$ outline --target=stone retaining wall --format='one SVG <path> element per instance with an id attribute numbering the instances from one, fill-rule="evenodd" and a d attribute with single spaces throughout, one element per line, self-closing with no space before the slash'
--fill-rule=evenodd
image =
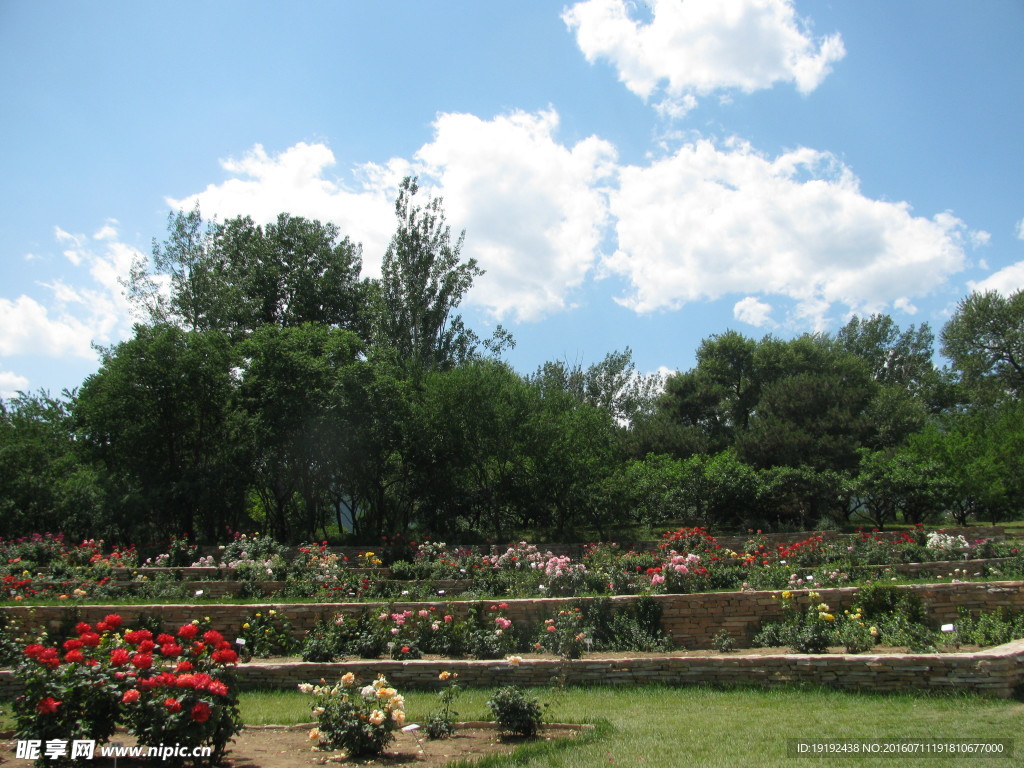
<path id="1" fill-rule="evenodd" d="M 708 657 L 677 655 L 637 658 L 558 660 L 525 660 L 516 665 L 501 661 L 359 661 L 336 663 L 249 664 L 238 667 L 239 683 L 243 688 L 291 688 L 302 682 L 334 681 L 349 670 L 366 681 L 382 673 L 397 688 L 439 688 L 438 674 L 442 669 L 458 673 L 461 684 L 473 686 L 496 686 L 505 685 L 546 686 L 563 676 L 567 684 L 580 685 L 592 684 L 749 685 L 815 684 L 853 690 L 892 692 L 911 690 L 970 690 L 989 696 L 1005 698 L 1015 694 L 1024 681 L 1024 640 L 975 653 L 877 655 L 873 654 L 757 655 L 736 654 Z"/>
<path id="2" fill-rule="evenodd" d="M 152 605 L 11 606 L 0 609 L 29 627 L 54 630 L 82 621 L 94 622 L 115 611 L 130 625 L 141 615 L 161 615 L 166 629 L 172 629 L 197 617 L 209 617 L 214 626 L 229 635 L 237 631 L 246 618 L 258 611 L 277 609 L 291 622 L 296 636 L 300 638 L 321 619 L 329 619 L 340 613 L 356 616 L 365 611 L 378 612 L 384 604 L 377 603 L 268 604 Z M 652 597 L 663 609 L 662 627 L 677 647 L 694 649 L 710 648 L 713 636 L 721 629 L 727 629 L 740 645 L 748 644 L 764 622 L 782 620 L 783 614 L 777 592 L 717 592 L 686 595 L 660 595 Z M 934 627 L 955 621 L 961 606 L 974 614 L 999 608 L 1024 610 L 1024 581 L 906 585 L 897 588 L 914 592 L 922 597 L 929 623 Z M 417 609 L 433 605 L 438 612 L 450 611 L 464 617 L 474 605 L 486 608 L 499 602 L 507 606 L 503 613 L 518 626 L 534 627 L 574 602 L 600 599 L 609 601 L 613 608 L 627 606 L 643 598 L 635 596 L 618 596 L 607 598 L 549 598 L 390 604 L 393 610 Z M 858 588 L 849 587 L 816 590 L 834 612 L 852 607 Z M 795 596 L 806 596 L 808 590 L 793 590 Z"/>
<path id="3" fill-rule="evenodd" d="M 568 661 L 529 659 L 515 665 L 505 661 L 447 660 L 418 660 L 414 661 L 366 660 L 336 663 L 276 663 L 256 662 L 239 665 L 236 674 L 240 689 L 293 689 L 301 682 L 335 681 L 347 671 L 367 681 L 383 673 L 396 688 L 439 688 L 438 672 L 445 670 L 458 673 L 460 683 L 471 686 L 490 687 L 503 685 L 546 686 L 559 679 L 573 685 L 601 684 L 605 685 L 656 684 L 679 685 L 761 685 L 812 684 L 859 691 L 900 692 L 911 690 L 973 691 L 987 696 L 1005 698 L 1020 694 L 1024 681 L 1024 640 L 974 653 L 926 654 L 828 654 L 726 655 L 711 657 L 676 655 L 590 659 Z M 21 686 L 10 670 L 0 670 L 0 693 L 15 696 Z"/>

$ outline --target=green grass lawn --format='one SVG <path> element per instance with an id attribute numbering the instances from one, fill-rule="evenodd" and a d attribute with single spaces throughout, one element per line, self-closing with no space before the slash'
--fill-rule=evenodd
<path id="1" fill-rule="evenodd" d="M 550 704 L 545 713 L 546 721 L 602 724 L 596 733 L 581 742 L 519 755 L 515 762 L 507 758 L 495 761 L 494 766 L 554 766 L 576 768 L 604 765 L 676 768 L 680 766 L 776 766 L 849 764 L 853 766 L 978 766 L 977 758 L 788 758 L 787 739 L 970 738 L 992 740 L 1016 740 L 1024 713 L 1024 704 L 1018 701 L 986 699 L 970 695 L 948 696 L 854 694 L 815 688 L 717 690 L 708 688 L 643 686 L 624 688 L 601 687 L 534 690 L 539 699 Z M 309 697 L 288 691 L 245 693 L 242 698 L 242 715 L 246 723 L 297 723 L 310 721 Z M 492 720 L 486 704 L 491 689 L 465 690 L 455 704 L 461 720 Z M 436 693 L 408 692 L 407 709 L 411 722 L 422 722 L 438 705 Z M 979 764 L 988 768 L 1024 764 L 1024 740 L 1017 740 L 1015 759 L 985 759 Z"/>

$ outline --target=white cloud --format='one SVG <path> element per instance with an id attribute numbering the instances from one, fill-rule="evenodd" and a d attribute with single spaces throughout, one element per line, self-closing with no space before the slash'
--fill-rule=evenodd
<path id="1" fill-rule="evenodd" d="M 760 301 L 752 296 L 748 296 L 738 302 L 734 305 L 733 312 L 735 318 L 743 322 L 756 327 L 773 326 L 777 325 L 770 316 L 773 309 L 772 305 Z"/>
<path id="2" fill-rule="evenodd" d="M 826 327 L 831 306 L 837 302 L 860 314 L 881 311 L 898 300 L 905 306 L 909 297 L 926 295 L 964 266 L 965 225 L 947 212 L 930 219 L 912 216 L 909 204 L 878 201 L 865 197 L 854 174 L 830 155 L 805 148 L 771 159 L 758 154 L 749 145 L 734 141 L 723 147 L 701 140 L 647 166 L 620 169 L 620 188 L 611 195 L 611 212 L 617 220 L 618 250 L 606 263 L 607 268 L 629 279 L 633 291 L 620 302 L 639 312 L 677 308 L 688 302 L 717 298 L 732 293 L 787 297 L 796 301 L 793 318 L 817 328 Z"/>
<path id="3" fill-rule="evenodd" d="M 968 290 L 980 292 L 996 291 L 1003 295 L 1008 296 L 1017 291 L 1024 289 L 1024 261 L 1020 261 L 999 270 L 980 282 L 968 281 Z"/>
<path id="4" fill-rule="evenodd" d="M 0 397 L 9 398 L 14 396 L 20 391 L 28 391 L 29 380 L 23 376 L 17 374 L 13 372 L 0 370 Z"/>
<path id="5" fill-rule="evenodd" d="M 352 191 L 343 186 L 338 180 L 327 178 L 324 173 L 336 163 L 334 155 L 327 145 L 300 143 L 272 156 L 260 144 L 256 145 L 240 159 L 229 158 L 220 161 L 222 168 L 236 177 L 217 184 L 208 185 L 204 191 L 179 199 L 167 198 L 168 205 L 188 211 L 198 203 L 204 217 L 222 220 L 238 216 L 250 216 L 258 223 L 270 223 L 282 212 L 337 224 L 342 234 L 364 245 L 364 265 L 371 276 L 379 275 L 380 261 L 394 228 L 393 196 L 388 197 L 389 188 L 402 179 L 401 168 L 365 166 L 363 189 Z"/>
<path id="6" fill-rule="evenodd" d="M 464 255 L 476 258 L 486 274 L 477 280 L 469 297 L 470 302 L 485 307 L 498 318 L 510 315 L 519 320 L 534 320 L 568 305 L 573 287 L 579 286 L 596 263 L 607 216 L 606 182 L 615 174 L 616 151 L 609 143 L 592 136 L 568 147 L 555 140 L 559 116 L 551 109 L 534 114 L 518 112 L 486 120 L 467 114 L 441 114 L 435 123 L 435 139 L 416 152 L 417 169 L 437 180 L 436 192 L 444 196 L 445 209 L 454 229 L 468 229 Z"/>
<path id="7" fill-rule="evenodd" d="M 1020 219 L 1022 220 L 1018 222 L 1016 229 L 1016 235 L 1018 239 L 1024 240 L 1024 219 Z"/>
<path id="8" fill-rule="evenodd" d="M 589 62 L 607 58 L 618 71 L 619 80 L 646 101 L 660 91 L 664 96 L 658 107 L 661 113 L 678 118 L 697 103 L 695 97 L 733 88 L 748 93 L 772 87 L 775 83 L 794 83 L 801 94 L 813 91 L 831 71 L 831 65 L 846 54 L 839 34 L 816 40 L 811 37 L 807 24 L 797 16 L 790 0 L 649 0 L 651 15 L 647 22 L 634 17 L 626 0 L 584 0 L 567 9 L 562 17 Z"/>
<path id="9" fill-rule="evenodd" d="M 54 234 L 58 242 L 74 244 L 72 265 L 87 270 L 86 274 L 78 274 L 74 285 L 60 279 L 39 284 L 50 292 L 48 298 L 42 301 L 24 294 L 14 298 L 0 298 L 0 355 L 39 355 L 53 357 L 70 356 L 91 359 L 97 357 L 91 343 L 110 344 L 128 336 L 131 328 L 130 308 L 123 294 L 119 279 L 127 276 L 132 260 L 139 252 L 116 240 L 117 233 L 103 229 L 95 236 L 101 240 L 101 245 L 97 250 L 87 236 L 70 234 L 57 227 Z"/>
<path id="10" fill-rule="evenodd" d="M 553 109 L 536 113 L 514 112 L 488 121 L 469 114 L 440 114 L 435 122 L 433 140 L 420 148 L 411 160 L 393 158 L 384 165 L 366 164 L 356 168 L 357 183 L 351 190 L 325 177 L 325 171 L 336 163 L 328 146 L 300 143 L 273 157 L 258 144 L 240 160 L 220 161 L 224 169 L 245 178 L 233 178 L 184 199 L 167 201 L 176 208 L 189 209 L 198 202 L 204 216 L 222 218 L 245 215 L 266 223 L 282 211 L 336 223 L 343 233 L 364 244 L 364 273 L 372 277 L 380 276 L 380 263 L 395 226 L 393 201 L 402 177 L 419 174 L 424 202 L 428 194 L 442 196 L 453 235 L 464 228 L 468 231 L 463 256 L 475 258 L 487 273 L 476 281 L 467 301 L 483 307 L 499 318 L 535 319 L 566 306 L 572 288 L 579 285 L 598 260 L 598 248 L 607 219 L 607 198 L 601 183 L 615 172 L 615 149 L 608 143 L 591 136 L 570 147 L 555 140 L 559 117 Z"/>

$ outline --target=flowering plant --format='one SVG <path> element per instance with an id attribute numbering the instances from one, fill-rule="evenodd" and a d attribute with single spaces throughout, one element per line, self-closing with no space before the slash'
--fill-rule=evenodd
<path id="1" fill-rule="evenodd" d="M 267 658 L 273 655 L 288 655 L 297 649 L 297 642 L 293 639 L 291 624 L 284 614 L 274 609 L 270 609 L 264 612 L 260 611 L 248 617 L 242 625 L 240 636 L 244 641 L 241 651 L 247 659 L 254 657 Z"/>
<path id="2" fill-rule="evenodd" d="M 148 629 L 119 632 L 122 618 L 114 613 L 94 625 L 82 622 L 75 626 L 76 636 L 65 641 L 60 648 L 38 642 L 27 645 L 17 673 L 26 687 L 15 704 L 19 738 L 108 740 L 118 722 L 125 722 L 141 744 L 153 746 L 168 743 L 193 746 L 210 745 L 212 761 L 217 762 L 231 737 L 241 729 L 238 707 L 229 683 L 227 666 L 236 662 L 238 657 L 218 631 L 209 630 L 200 636 L 198 623 L 183 625 L 176 634 L 153 635 Z"/>
<path id="3" fill-rule="evenodd" d="M 507 686 L 496 691 L 492 698 L 487 702 L 501 730 L 509 734 L 530 737 L 535 736 L 542 721 L 543 711 L 541 706 L 536 698 L 528 698 L 521 689 L 515 686 Z"/>
<path id="4" fill-rule="evenodd" d="M 458 674 L 443 670 L 438 677 L 442 683 L 447 683 L 439 693 L 442 703 L 441 711 L 433 714 L 427 721 L 426 728 L 428 738 L 433 739 L 449 738 L 455 734 L 454 718 L 459 714 L 452 709 L 452 704 L 459 692 L 460 688 L 456 682 Z"/>
<path id="5" fill-rule="evenodd" d="M 60 646 L 53 646 L 39 642 L 28 643 L 23 650 L 23 659 L 16 669 L 16 675 L 24 685 L 22 694 L 16 698 L 13 709 L 17 724 L 18 739 L 94 739 L 100 743 L 106 742 L 114 732 L 118 717 L 119 683 L 111 676 L 109 667 L 101 662 L 112 641 L 105 631 L 101 636 L 91 625 L 79 623 L 77 637 L 69 639 Z M 121 617 L 110 614 L 104 622 L 108 628 L 115 628 L 121 624 Z"/>
<path id="6" fill-rule="evenodd" d="M 343 675 L 338 683 L 332 686 L 303 683 L 298 686 L 301 692 L 314 695 L 312 708 L 317 717 L 317 726 L 310 733 L 310 738 L 317 741 L 321 749 L 343 749 L 351 757 L 380 754 L 394 738 L 393 731 L 405 723 L 404 698 L 391 686 L 382 674 L 372 684 L 361 687 L 352 672 Z"/>
<path id="7" fill-rule="evenodd" d="M 580 607 L 573 606 L 559 611 L 555 617 L 546 619 L 543 624 L 535 647 L 556 654 L 562 658 L 573 659 L 580 657 L 587 643 L 588 634 L 584 626 L 584 619 Z"/>

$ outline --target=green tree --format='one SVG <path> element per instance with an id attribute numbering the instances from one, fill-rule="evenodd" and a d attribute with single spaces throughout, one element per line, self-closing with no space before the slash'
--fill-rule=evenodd
<path id="1" fill-rule="evenodd" d="M 265 325 L 240 347 L 243 363 L 237 402 L 244 424 L 242 431 L 251 456 L 255 489 L 262 503 L 267 527 L 280 541 L 314 537 L 333 516 L 347 469 L 346 460 L 352 451 L 350 425 L 352 420 L 345 378 L 351 377 L 362 351 L 362 341 L 352 332 L 312 323 L 290 328 Z"/>
<path id="2" fill-rule="evenodd" d="M 433 198 L 424 206 L 415 205 L 414 199 L 419 189 L 416 177 L 406 177 L 401 184 L 395 205 L 398 227 L 384 255 L 381 278 L 372 285 L 373 343 L 389 350 L 410 370 L 425 370 L 451 367 L 476 356 L 479 340 L 455 312 L 476 277 L 484 273 L 474 259 L 460 260 L 465 231 L 453 243 L 450 228 L 445 222 L 441 198 Z M 498 351 L 512 339 L 500 326 L 491 342 L 493 351 Z"/>
<path id="3" fill-rule="evenodd" d="M 154 241 L 151 261 L 141 259 L 134 263 L 127 285 L 129 296 L 154 323 L 165 323 L 193 331 L 219 330 L 241 339 L 262 325 L 293 327 L 309 322 L 350 329 L 365 336 L 368 332 L 366 312 L 367 284 L 360 280 L 361 247 L 342 236 L 335 225 L 281 213 L 273 223 L 261 227 L 248 217 L 238 217 L 213 225 L 204 224 L 198 209 L 168 215 L 168 239 L 160 245 Z"/>
<path id="4" fill-rule="evenodd" d="M 408 457 L 416 476 L 416 495 L 420 503 L 416 518 L 426 533 L 451 539 L 453 530 L 464 532 L 459 540 L 485 536 L 501 537 L 522 523 L 524 506 L 529 506 L 531 462 L 527 453 L 526 427 L 538 403 L 528 384 L 503 362 L 487 359 L 468 362 L 451 370 L 429 372 L 423 379 L 421 395 L 416 404 L 416 423 L 410 440 L 413 453 Z"/>
<path id="5" fill-rule="evenodd" d="M 942 354 L 949 358 L 965 384 L 977 392 L 986 391 L 988 397 L 1010 395 L 1019 399 L 1024 391 L 1024 291 L 1019 290 L 1007 297 L 995 291 L 975 292 L 961 300 L 955 312 L 941 332 Z"/>
<path id="6" fill-rule="evenodd" d="M 960 526 L 972 520 L 990 520 L 994 523 L 1004 519 L 1018 517 L 1024 505 L 1024 408 L 1016 401 L 1004 401 L 942 414 L 909 440 L 908 449 L 924 461 L 936 463 L 951 485 L 944 506 Z"/>
<path id="7" fill-rule="evenodd" d="M 218 331 L 188 332 L 172 326 L 136 326 L 134 337 L 105 352 L 99 371 L 86 379 L 73 406 L 78 435 L 93 457 L 102 464 L 112 506 L 125 535 L 153 542 L 175 531 L 217 540 L 226 526 L 237 528 L 244 518 L 245 470 L 231 437 L 231 401 L 235 386 L 232 371 L 235 361 L 228 338 Z"/>
<path id="8" fill-rule="evenodd" d="M 856 480 L 857 495 L 861 502 L 860 512 L 876 527 L 882 529 L 889 523 L 901 518 L 909 524 L 921 524 L 940 515 L 950 494 L 951 482 L 938 463 L 913 451 L 903 450 L 864 451 Z"/>
<path id="9" fill-rule="evenodd" d="M 104 516 L 103 495 L 97 468 L 83 457 L 76 439 L 71 409 L 72 400 L 54 398 L 43 392 L 36 394 L 22 393 L 6 402 L 0 400 L 0 537 L 16 537 L 35 532 L 60 531 L 71 537 L 116 535 L 117 530 Z"/>

